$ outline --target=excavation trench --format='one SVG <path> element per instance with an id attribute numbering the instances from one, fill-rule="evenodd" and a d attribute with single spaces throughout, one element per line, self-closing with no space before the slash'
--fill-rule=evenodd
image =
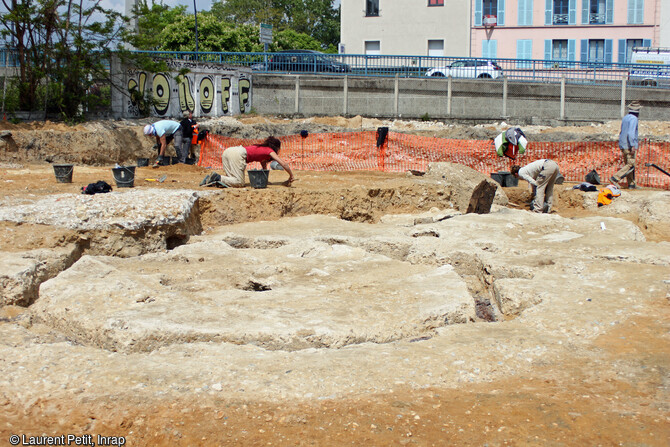
<path id="1" fill-rule="evenodd" d="M 361 343 L 387 343 L 403 339 L 418 340 L 432 337 L 439 328 L 453 324 L 499 320 L 501 315 L 490 288 L 492 279 L 476 256 L 462 256 L 451 260 L 411 259 L 413 244 L 420 239 L 439 238 L 439 232 L 430 226 L 460 213 L 437 213 L 437 206 L 445 207 L 445 189 L 419 185 L 398 190 L 356 188 L 300 193 L 288 190 L 277 194 L 236 190 L 199 195 L 193 200 L 190 192 L 180 193 L 176 208 L 180 213 L 147 216 L 134 214 L 130 220 L 101 228 L 77 229 L 77 238 L 71 245 L 76 255 L 58 271 L 40 278 L 39 295 L 14 304 L 31 305 L 30 322 L 48 325 L 72 341 L 112 351 L 147 352 L 175 344 L 205 342 L 253 345 L 266 349 L 292 351 L 313 348 L 338 348 Z M 350 236 L 338 225 L 378 223 L 384 215 L 422 213 L 429 215 L 408 217 L 400 233 L 378 238 Z M 280 233 L 250 236 L 236 230 L 242 226 L 257 224 L 279 227 L 294 224 L 279 218 L 304 216 L 306 228 L 322 233 L 313 237 L 283 237 Z M 337 217 L 326 222 L 316 215 Z M 190 206 L 178 205 L 184 199 Z M 216 235 L 230 228 L 222 237 Z"/>

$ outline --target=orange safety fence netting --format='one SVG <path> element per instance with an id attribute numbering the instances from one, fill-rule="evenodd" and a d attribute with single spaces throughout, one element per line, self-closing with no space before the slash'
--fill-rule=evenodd
<path id="1" fill-rule="evenodd" d="M 410 170 L 426 171 L 430 162 L 450 162 L 466 165 L 488 176 L 492 172 L 509 171 L 513 163 L 510 159 L 497 157 L 492 140 L 474 140 L 446 139 L 389 132 L 386 143 L 378 149 L 376 132 L 372 131 L 310 134 L 305 138 L 295 135 L 280 137 L 282 145 L 279 156 L 297 170 L 337 171 L 370 170 L 392 172 L 402 172 Z M 596 169 L 603 184 L 609 183 L 609 178 L 624 164 L 617 142 L 608 142 L 530 142 L 524 155 L 517 159 L 516 164 L 524 165 L 541 158 L 550 158 L 559 164 L 561 173 L 567 181 L 582 182 L 589 171 Z M 648 167 L 644 164 L 655 164 L 668 172 L 670 168 L 670 142 L 652 142 L 644 140 L 640 144 L 640 148 L 636 155 L 636 181 L 639 186 L 670 189 L 670 177 L 653 167 Z M 201 143 L 200 158 L 197 165 L 222 169 L 221 155 L 227 147 L 242 145 L 247 146 L 261 143 L 264 139 L 245 139 L 225 137 L 210 133 Z"/>

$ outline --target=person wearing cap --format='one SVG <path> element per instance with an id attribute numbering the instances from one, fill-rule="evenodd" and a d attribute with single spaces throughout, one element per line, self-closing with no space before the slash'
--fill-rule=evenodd
<path id="1" fill-rule="evenodd" d="M 531 211 L 538 213 L 550 213 L 553 202 L 553 188 L 557 178 L 560 174 L 559 166 L 555 161 L 548 159 L 539 159 L 523 167 L 516 165 L 511 168 L 511 172 L 516 178 L 520 177 L 527 181 L 533 187 L 535 194 L 534 200 L 531 204 Z"/>
<path id="2" fill-rule="evenodd" d="M 528 142 L 523 131 L 519 128 L 510 128 L 499 134 L 494 140 L 494 144 L 496 148 L 497 155 L 500 157 L 504 156 L 512 160 L 516 159 L 517 155 L 524 155 Z"/>
<path id="3" fill-rule="evenodd" d="M 191 147 L 193 136 L 193 127 L 196 123 L 190 110 L 186 110 L 188 111 L 183 112 L 183 118 L 180 123 L 182 128 L 182 148 L 176 148 L 177 154 L 180 163 L 186 163 L 186 158 L 190 156 Z"/>
<path id="4" fill-rule="evenodd" d="M 624 178 L 626 177 L 629 189 L 636 189 L 635 178 L 635 153 L 638 148 L 638 117 L 641 106 L 638 101 L 632 101 L 628 107 L 628 114 L 622 119 L 621 128 L 619 139 L 619 148 L 621 149 L 624 163 L 624 166 L 611 177 L 610 181 L 616 185 Z"/>
<path id="5" fill-rule="evenodd" d="M 175 151 L 177 152 L 177 156 L 180 156 L 182 145 L 182 140 L 183 132 L 181 124 L 178 122 L 170 120 L 160 120 L 153 124 L 146 125 L 144 128 L 144 135 L 155 137 L 156 143 L 159 147 L 159 154 L 157 159 L 153 166 L 155 168 L 160 166 L 164 158 L 167 146 L 174 138 Z"/>

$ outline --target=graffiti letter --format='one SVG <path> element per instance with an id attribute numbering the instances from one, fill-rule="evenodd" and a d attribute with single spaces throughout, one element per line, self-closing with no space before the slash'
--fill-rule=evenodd
<path id="1" fill-rule="evenodd" d="M 191 84 L 190 79 L 186 76 L 179 75 L 177 78 L 179 95 L 180 109 L 182 112 L 187 111 L 194 111 L 194 100 L 191 88 Z"/>
<path id="2" fill-rule="evenodd" d="M 166 114 L 168 110 L 170 99 L 170 87 L 168 79 L 166 75 L 162 73 L 154 75 L 153 86 L 155 103 L 154 107 L 157 114 L 162 116 Z"/>
<path id="3" fill-rule="evenodd" d="M 221 101 L 222 111 L 225 116 L 229 113 L 229 109 L 231 82 L 229 78 L 221 77 Z"/>
<path id="4" fill-rule="evenodd" d="M 204 77 L 200 83 L 200 103 L 201 109 L 204 114 L 209 114 L 212 109 L 214 98 L 214 87 L 212 79 L 209 77 Z"/>
<path id="5" fill-rule="evenodd" d="M 240 110 L 241 115 L 247 112 L 247 108 L 250 104 L 250 94 L 251 84 L 248 79 L 239 79 L 239 92 Z"/>

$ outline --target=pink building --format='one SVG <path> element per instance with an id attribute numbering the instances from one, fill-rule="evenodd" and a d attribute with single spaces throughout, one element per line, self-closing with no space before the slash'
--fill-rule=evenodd
<path id="1" fill-rule="evenodd" d="M 670 0 L 473 0 L 471 39 L 471 56 L 476 57 L 600 62 L 628 62 L 633 46 L 661 46 L 661 15 L 662 2 L 666 10 L 670 8 Z M 496 26 L 484 26 L 493 22 Z"/>

